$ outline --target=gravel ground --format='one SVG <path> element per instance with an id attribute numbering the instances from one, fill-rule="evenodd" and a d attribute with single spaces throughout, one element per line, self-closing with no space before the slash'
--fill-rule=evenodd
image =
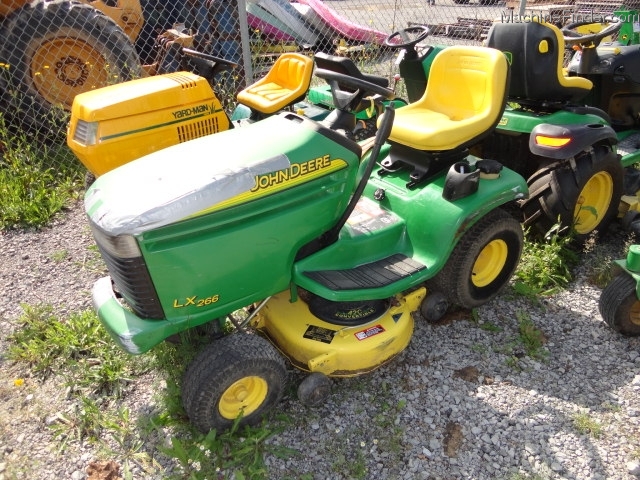
<path id="1" fill-rule="evenodd" d="M 322 408 L 304 408 L 295 397 L 295 385 L 303 376 L 291 370 L 292 387 L 278 408 L 292 419 L 290 427 L 271 442 L 300 452 L 285 459 L 268 456 L 269 478 L 373 479 L 640 479 L 640 338 L 625 338 L 605 327 L 596 308 L 600 290 L 583 280 L 590 264 L 601 260 L 586 253 L 571 289 L 535 304 L 507 293 L 478 310 L 478 320 L 472 321 L 466 312 L 451 313 L 440 325 L 430 325 L 417 316 L 415 334 L 408 349 L 393 362 L 364 377 L 334 381 L 334 394 Z M 90 307 L 90 287 L 103 272 L 79 203 L 45 231 L 7 232 L 0 235 L 0 353 L 7 349 L 6 339 L 22 312 L 21 304 L 51 303 L 60 315 Z M 48 426 L 55 421 L 56 414 L 69 408 L 70 399 L 52 382 L 41 384 L 28 378 L 22 387 L 14 387 L 14 379 L 25 377 L 24 367 L 0 358 L 0 479 L 86 479 L 88 466 L 98 456 L 94 444 L 70 442 L 62 454 Z M 538 361 L 525 356 L 518 338 L 518 319 L 527 315 L 545 335 L 547 359 Z M 150 373 L 132 383 L 124 402 L 136 416 L 153 404 L 153 392 L 163 386 L 156 373 Z M 134 479 L 163 479 L 175 466 L 158 457 L 155 471 L 134 470 Z M 616 259 L 624 248 L 624 235 L 618 231 L 607 237 L 606 244 Z M 577 414 L 601 425 L 600 436 L 581 431 L 576 424 Z"/>

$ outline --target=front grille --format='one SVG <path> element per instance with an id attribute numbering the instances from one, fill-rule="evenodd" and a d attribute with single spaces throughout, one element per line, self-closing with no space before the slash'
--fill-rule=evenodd
<path id="1" fill-rule="evenodd" d="M 164 313 L 144 259 L 141 255 L 132 255 L 128 252 L 120 257 L 117 253 L 119 244 L 125 244 L 120 237 L 109 236 L 92 224 L 92 230 L 99 250 L 106 265 L 115 287 L 116 292 L 120 294 L 135 314 L 142 318 L 149 319 L 165 319 Z"/>
<path id="2" fill-rule="evenodd" d="M 217 133 L 220 129 L 218 120 L 216 116 L 210 117 L 200 121 L 191 123 L 186 125 L 182 125 L 177 128 L 178 136 L 180 142 L 184 142 L 207 135 Z"/>

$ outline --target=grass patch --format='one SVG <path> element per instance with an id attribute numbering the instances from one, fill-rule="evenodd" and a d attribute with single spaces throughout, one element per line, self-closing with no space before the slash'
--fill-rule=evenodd
<path id="1" fill-rule="evenodd" d="M 56 214 L 77 197 L 82 188 L 84 168 L 65 145 L 53 145 L 35 144 L 23 133 L 12 133 L 5 123 L 4 119 L 0 114 L 0 229 L 32 227 L 38 228 L 48 224 Z"/>
<path id="2" fill-rule="evenodd" d="M 506 355 L 505 366 L 521 372 L 523 368 L 520 359 L 526 356 L 538 361 L 546 361 L 548 357 L 549 353 L 544 347 L 547 340 L 544 334 L 532 321 L 527 312 L 521 311 L 517 311 L 516 316 L 518 332 L 516 336 L 496 347 L 494 351 Z"/>
<path id="3" fill-rule="evenodd" d="M 537 328 L 526 312 L 517 312 L 519 334 L 518 339 L 523 347 L 527 356 L 539 360 L 545 360 L 548 355 L 548 351 L 542 348 L 546 342 L 546 338 L 542 331 Z"/>
<path id="4" fill-rule="evenodd" d="M 239 431 L 236 423 L 231 430 L 219 434 L 214 430 L 205 435 L 197 434 L 184 438 L 172 437 L 168 447 L 160 447 L 160 451 L 177 461 L 178 465 L 175 473 L 166 478 L 182 479 L 227 478 L 222 476 L 223 472 L 234 472 L 233 478 L 241 479 L 250 478 L 266 478 L 268 473 L 263 457 L 268 453 L 285 458 L 298 453 L 290 449 L 279 447 L 266 441 L 278 431 L 263 425 L 256 427 L 245 427 Z"/>
<path id="5" fill-rule="evenodd" d="M 572 416 L 573 423 L 574 427 L 580 434 L 585 435 L 589 435 L 595 438 L 599 438 L 602 433 L 602 428 L 601 424 L 587 413 L 581 412 L 582 413 L 577 413 Z"/>
<path id="6" fill-rule="evenodd" d="M 23 305 L 24 313 L 18 321 L 20 327 L 9 338 L 8 359 L 25 363 L 34 377 L 45 380 L 54 374 L 64 377 L 66 386 L 83 395 L 100 394 L 119 397 L 132 376 L 141 374 L 149 368 L 147 357 L 131 357 L 119 349 L 100 325 L 94 313 L 89 311 L 71 314 L 68 319 L 58 319 L 50 306 L 33 306 Z"/>
<path id="7" fill-rule="evenodd" d="M 598 239 L 597 234 L 591 235 L 584 243 L 583 252 L 587 261 L 583 262 L 587 266 L 586 279 L 589 283 L 602 289 L 612 280 L 618 270 L 614 260 L 626 257 L 630 246 L 638 242 L 634 233 L 630 232 L 626 238 L 621 250 L 613 255 L 609 246 L 604 246 Z"/>

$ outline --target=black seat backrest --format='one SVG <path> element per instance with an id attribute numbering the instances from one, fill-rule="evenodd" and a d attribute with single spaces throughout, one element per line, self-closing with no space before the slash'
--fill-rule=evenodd
<path id="1" fill-rule="evenodd" d="M 560 30 L 556 27 L 549 24 L 532 21 L 515 23 L 497 23 L 492 26 L 489 32 L 486 45 L 503 51 L 511 64 L 511 79 L 508 97 L 514 100 L 547 101 L 563 102 L 580 100 L 589 92 L 589 88 L 585 84 L 585 79 L 577 77 L 565 78 L 561 68 L 564 56 L 564 44 Z"/>

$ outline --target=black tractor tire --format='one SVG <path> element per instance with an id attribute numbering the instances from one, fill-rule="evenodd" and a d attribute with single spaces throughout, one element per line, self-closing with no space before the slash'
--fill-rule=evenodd
<path id="1" fill-rule="evenodd" d="M 213 342 L 197 355 L 185 372 L 182 388 L 182 400 L 183 406 L 192 424 L 202 432 L 206 433 L 213 429 L 224 431 L 230 429 L 239 416 L 238 427 L 257 424 L 265 413 L 280 402 L 286 383 L 287 373 L 284 361 L 277 350 L 265 339 L 256 335 L 245 333 L 236 333 Z"/>
<path id="2" fill-rule="evenodd" d="M 531 227 L 534 233 L 543 236 L 553 227 L 560 224 L 561 231 L 573 233 L 578 241 L 586 240 L 595 230 L 602 234 L 618 212 L 619 202 L 623 192 L 624 168 L 610 147 L 603 145 L 595 145 L 592 152 L 585 150 L 574 158 L 559 163 L 550 168 L 542 169 L 535 173 L 528 179 L 530 197 L 521 204 L 525 226 Z"/>
<path id="3" fill-rule="evenodd" d="M 622 334 L 629 336 L 636 336 L 640 335 L 640 301 L 637 296 L 635 279 L 626 273 L 622 273 L 615 276 L 609 284 L 602 291 L 599 301 L 599 310 L 602 317 L 606 324 L 614 330 Z"/>
<path id="4" fill-rule="evenodd" d="M 64 139 L 68 112 L 76 94 L 139 77 L 141 72 L 141 66 L 135 48 L 127 36 L 114 21 L 92 6 L 72 0 L 37 0 L 11 14 L 3 21 L 0 33 L 3 39 L 0 57 L 8 67 L 0 78 L 1 106 L 10 123 L 32 134 L 58 140 Z"/>
<path id="5" fill-rule="evenodd" d="M 455 247 L 444 267 L 427 284 L 429 290 L 442 293 L 450 304 L 469 309 L 477 307 L 487 302 L 497 295 L 508 283 L 516 269 L 522 252 L 524 237 L 521 223 L 499 207 L 491 211 L 466 231 Z"/>

